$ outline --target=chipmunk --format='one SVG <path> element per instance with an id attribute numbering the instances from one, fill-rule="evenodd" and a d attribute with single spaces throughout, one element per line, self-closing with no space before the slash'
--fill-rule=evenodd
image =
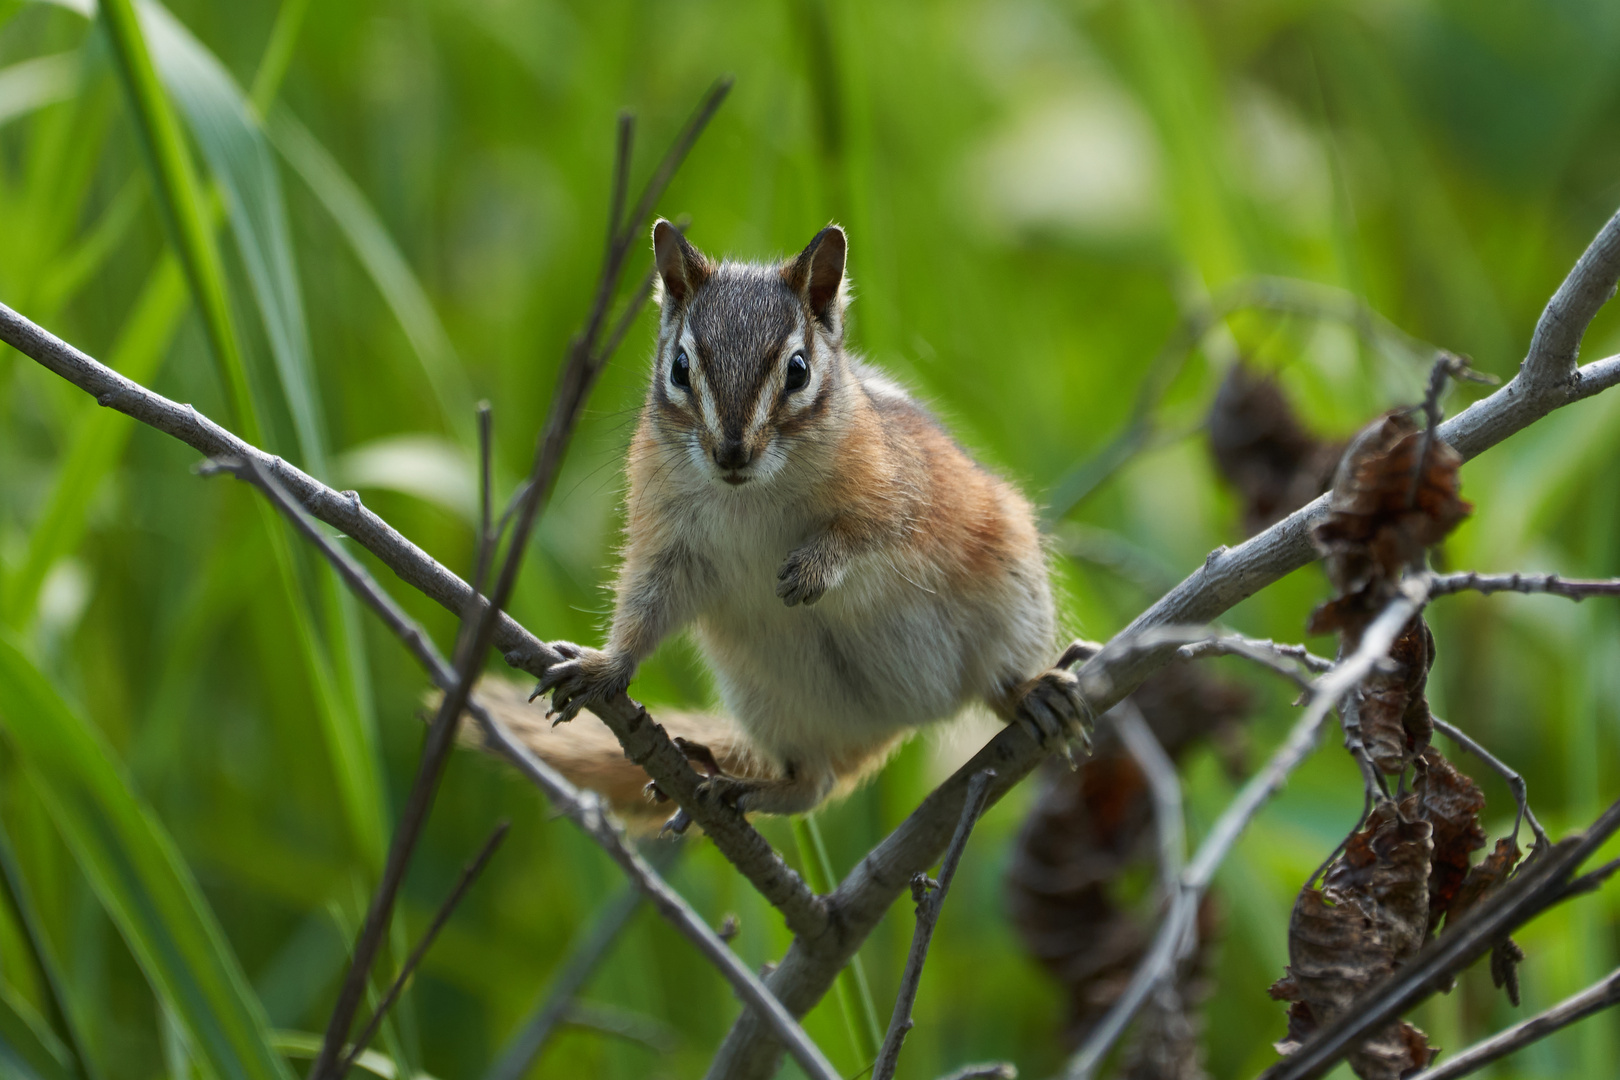
<path id="1" fill-rule="evenodd" d="M 914 398 L 845 348 L 847 234 L 835 224 L 820 231 L 796 257 L 775 266 L 709 259 L 664 219 L 652 229 L 661 314 L 648 394 L 629 452 L 626 532 L 610 634 L 601 651 L 561 641 L 552 646 L 567 659 L 546 671 L 533 696 L 551 692 L 556 716 L 567 722 L 629 686 L 639 664 L 670 634 L 692 624 L 732 720 L 662 715 L 694 760 L 708 763 L 705 792 L 750 813 L 789 814 L 807 811 L 877 767 L 906 734 L 982 700 L 1005 720 L 1024 722 L 1053 747 L 1088 738 L 1089 716 L 1073 673 L 1047 664 L 1056 646 L 1054 606 L 1045 554 L 1030 505 L 1014 488 L 976 463 Z M 606 731 L 542 733 L 532 717 L 524 726 L 535 749 L 580 782 L 630 810 L 645 778 Z"/>

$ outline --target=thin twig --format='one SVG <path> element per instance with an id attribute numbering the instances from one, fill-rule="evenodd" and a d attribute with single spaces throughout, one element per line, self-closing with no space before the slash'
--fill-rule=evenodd
<path id="1" fill-rule="evenodd" d="M 911 882 L 916 903 L 916 924 L 912 943 L 889 1026 L 872 1071 L 872 1080 L 891 1080 L 905 1036 L 914 1025 L 912 1012 L 929 946 L 947 893 L 950 887 L 970 834 L 983 808 L 986 794 L 994 772 L 986 769 L 975 776 L 970 783 L 959 823 L 942 863 L 937 883 L 920 874 Z"/>
<path id="2" fill-rule="evenodd" d="M 457 883 L 441 905 L 417 946 L 410 954 L 345 1057 L 338 1070 L 340 1076 L 350 1070 L 375 1036 L 387 1012 L 393 1005 L 451 915 L 504 839 L 510 827 L 510 820 L 502 820 L 495 828 L 473 860 L 465 866 Z"/>
<path id="3" fill-rule="evenodd" d="M 1404 581 L 1399 592 L 1365 630 L 1357 650 L 1316 680 L 1311 698 L 1284 745 L 1277 750 L 1265 767 L 1244 786 L 1218 819 L 1181 875 L 1171 907 L 1146 955 L 1138 965 L 1128 986 L 1071 1059 L 1065 1074 L 1067 1080 L 1084 1080 L 1092 1076 L 1135 1014 L 1190 951 L 1195 938 L 1196 910 L 1216 871 L 1251 820 L 1313 749 L 1320 729 L 1330 712 L 1387 654 L 1406 623 L 1421 609 L 1425 597 L 1421 575 Z"/>
<path id="4" fill-rule="evenodd" d="M 554 977 L 544 999 L 508 1044 L 486 1074 L 483 1080 L 518 1080 L 528 1072 L 558 1025 L 565 1022 L 575 998 L 606 956 L 621 932 L 644 902 L 644 894 L 633 885 L 627 885 L 606 903 L 590 928 L 576 943 Z M 661 843 L 649 859 L 660 874 L 666 874 L 684 848 L 678 843 Z"/>
<path id="5" fill-rule="evenodd" d="M 492 529 L 492 409 L 488 401 L 480 401 L 477 408 L 477 426 L 479 445 L 479 490 L 480 514 L 476 550 L 476 564 L 472 582 L 474 592 L 481 594 L 485 587 L 488 568 L 495 552 L 497 538 Z"/>
<path id="6" fill-rule="evenodd" d="M 1429 454 L 1432 448 L 1437 430 L 1443 418 L 1440 402 L 1447 382 L 1452 379 L 1491 384 L 1499 382 L 1495 377 L 1474 372 L 1466 358 L 1442 349 L 1438 352 L 1432 365 L 1425 395 L 1420 407 L 1425 417 L 1425 427 L 1420 448 L 1413 465 L 1406 502 L 1409 507 L 1415 506 Z"/>
<path id="7" fill-rule="evenodd" d="M 940 1078 L 940 1080 L 1016 1080 L 1019 1074 L 1016 1066 L 1008 1062 L 967 1065 Z"/>
<path id="8" fill-rule="evenodd" d="M 1167 625 L 1146 628 L 1134 634 L 1116 636 L 1101 650 L 1093 649 L 1093 654 L 1106 650 L 1100 666 L 1107 667 L 1139 656 L 1163 653 L 1187 660 L 1226 656 L 1247 659 L 1305 689 L 1310 689 L 1311 682 L 1302 671 L 1320 673 L 1332 667 L 1332 662 L 1310 653 L 1303 645 L 1287 644 L 1230 633 L 1205 625 Z M 1091 673 L 1091 689 L 1098 693 L 1111 693 L 1113 688 L 1101 674 Z"/>
<path id="9" fill-rule="evenodd" d="M 1487 766 L 1500 775 L 1509 786 L 1517 804 L 1517 814 L 1512 838 L 1517 839 L 1520 817 L 1528 821 L 1538 845 L 1549 844 L 1548 835 L 1528 804 L 1527 786 L 1522 776 L 1488 751 L 1458 727 L 1431 714 L 1433 726 L 1483 761 Z"/>
<path id="10" fill-rule="evenodd" d="M 363 504 L 357 492 L 338 492 L 294 466 L 246 442 L 194 408 L 168 399 L 116 372 L 0 303 L 0 339 L 87 393 L 103 407 L 112 408 L 181 441 L 211 459 L 251 460 L 290 492 L 308 513 L 367 549 L 406 583 L 458 616 L 480 600 L 471 585 L 420 548 Z M 778 908 L 789 928 L 802 938 L 817 939 L 830 927 L 827 907 L 738 810 L 721 800 L 701 800 L 695 795 L 701 780 L 661 726 L 641 706 L 622 693 L 591 707 L 621 741 L 627 756 L 641 765 L 666 793 L 691 807 L 691 816 L 728 859 L 769 903 Z M 494 640 L 509 664 L 538 678 L 563 657 L 503 611 L 498 613 Z"/>
<path id="11" fill-rule="evenodd" d="M 330 1067 L 348 1031 L 417 842 L 429 813 L 453 743 L 455 730 L 494 637 L 499 617 L 514 589 L 532 532 L 557 476 L 587 398 L 609 355 L 599 349 L 601 331 L 620 282 L 634 233 L 725 96 L 730 82 L 723 80 L 710 90 L 696 117 L 684 129 L 645 188 L 636 214 L 622 224 L 617 220 L 630 167 L 632 123 L 621 116 L 614 168 L 614 182 L 606 252 L 585 331 L 574 339 L 561 370 L 500 572 L 487 602 L 475 593 L 465 609 L 454 655 L 457 679 L 445 692 L 429 730 L 419 767 L 393 838 L 385 868 L 355 946 L 353 958 L 330 1019 L 320 1053 L 311 1069 L 311 1080 L 328 1080 Z M 341 1067 L 331 1080 L 342 1080 Z"/>
<path id="12" fill-rule="evenodd" d="M 598 795 L 578 790 L 550 766 L 544 763 L 492 716 L 476 698 L 469 698 L 465 710 L 480 727 L 484 737 L 544 792 L 553 805 L 603 848 L 639 890 L 720 970 L 747 1005 L 756 1010 L 807 1073 L 819 1080 L 834 1080 L 838 1074 L 781 1003 L 700 917 L 625 840 L 622 827 L 607 813 Z M 438 687 L 448 692 L 461 678 L 440 653 L 423 629 L 386 593 L 354 558 L 337 546 L 274 478 L 252 461 L 225 460 L 213 463 L 209 471 L 232 473 L 255 484 L 334 567 L 347 584 L 405 644 Z"/>
<path id="13" fill-rule="evenodd" d="M 1471 571 L 1431 575 L 1430 595 L 1439 596 L 1474 590 L 1485 595 L 1506 591 L 1528 594 L 1550 594 L 1578 601 L 1585 598 L 1603 596 L 1620 596 L 1620 578 L 1600 579 L 1566 579 L 1555 573 L 1543 575 L 1505 574 L 1481 574 Z"/>
<path id="14" fill-rule="evenodd" d="M 1546 1037 L 1554 1032 L 1620 1003 L 1620 968 L 1602 980 L 1537 1015 L 1461 1051 L 1438 1066 L 1417 1074 L 1412 1080 L 1456 1080 Z"/>
<path id="15" fill-rule="evenodd" d="M 1154 819 L 1159 845 L 1160 888 L 1166 902 L 1173 898 L 1185 865 L 1185 827 L 1181 786 L 1176 768 L 1133 699 L 1128 697 L 1110 711 L 1122 742 L 1146 778 L 1154 805 Z"/>
<path id="16" fill-rule="evenodd" d="M 626 695 L 592 706 L 665 793 L 692 807 L 692 816 L 728 858 L 783 915 L 796 940 L 768 980 L 779 1001 L 801 1016 L 816 1004 L 916 872 L 927 868 L 947 846 L 970 778 L 986 766 L 998 771 L 987 797 L 992 803 L 1043 761 L 1049 751 L 1018 725 L 1008 726 L 959 771 L 930 793 L 912 814 L 860 862 L 830 898 L 816 898 L 755 829 L 730 807 L 694 798 L 699 779 L 660 727 Z M 366 508 L 353 493 L 342 494 L 245 442 L 205 416 L 127 379 L 0 303 L 0 339 L 119 412 L 181 440 L 208 457 L 251 458 L 283 484 L 311 514 L 367 548 L 406 582 L 459 615 L 474 594 L 470 586 Z M 1509 384 L 1442 423 L 1438 434 L 1467 461 L 1555 411 L 1620 384 L 1620 355 L 1572 368 L 1574 353 L 1590 319 L 1620 278 L 1620 217 L 1618 213 L 1606 223 L 1544 312 L 1522 369 Z M 1221 548 L 1116 636 L 1122 640 L 1157 626 L 1208 623 L 1244 599 L 1319 557 L 1309 533 L 1328 511 L 1323 496 L 1234 548 Z M 711 1076 L 740 1080 L 774 1073 L 783 1050 L 774 1022 L 762 1022 L 750 1011 L 739 1018 L 711 1069 Z M 1175 654 L 1174 645 L 1163 649 L 1091 659 L 1081 671 L 1094 712 L 1104 712 Z M 509 663 L 539 677 L 560 659 L 553 650 L 504 613 L 498 613 L 495 640 Z"/>

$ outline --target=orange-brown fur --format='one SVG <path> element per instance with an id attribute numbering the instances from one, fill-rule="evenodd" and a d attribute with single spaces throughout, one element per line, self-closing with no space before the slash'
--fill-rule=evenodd
<path id="1" fill-rule="evenodd" d="M 630 449 L 626 536 L 610 639 L 602 652 L 561 643 L 567 657 L 541 680 L 565 718 L 628 685 L 636 666 L 670 633 L 692 624 L 741 737 L 723 736 L 739 775 L 710 782 L 710 790 L 752 811 L 803 811 L 878 764 L 909 729 L 953 715 L 973 699 L 986 702 L 1007 719 L 1022 719 L 1054 743 L 1083 732 L 1085 715 L 1072 674 L 1046 669 L 1055 644 L 1054 615 L 1044 556 L 1030 507 L 1014 488 L 977 465 L 922 406 L 844 349 L 843 232 L 826 229 L 795 259 L 776 268 L 711 262 L 662 222 L 655 231 L 655 255 L 664 290 L 661 326 L 648 399 Z"/>

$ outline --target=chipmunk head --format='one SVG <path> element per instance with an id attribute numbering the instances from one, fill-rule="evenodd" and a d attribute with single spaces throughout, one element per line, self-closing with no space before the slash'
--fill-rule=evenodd
<path id="1" fill-rule="evenodd" d="M 793 459 L 795 445 L 825 445 L 827 425 L 836 422 L 835 396 L 852 378 L 843 357 L 845 234 L 837 225 L 822 229 L 798 256 L 782 264 L 766 266 L 712 261 L 691 245 L 669 221 L 658 220 L 652 235 L 660 284 L 661 324 L 650 395 L 652 419 L 663 439 L 682 444 L 695 465 L 714 482 L 737 486 L 767 482 Z"/>

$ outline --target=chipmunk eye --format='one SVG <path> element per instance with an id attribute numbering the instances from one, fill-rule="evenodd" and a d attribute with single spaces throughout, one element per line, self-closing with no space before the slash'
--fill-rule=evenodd
<path id="1" fill-rule="evenodd" d="M 795 351 L 789 359 L 787 366 L 785 384 L 785 391 L 791 393 L 802 388 L 808 381 L 808 366 L 802 351 Z"/>
<path id="2" fill-rule="evenodd" d="M 690 363 L 686 352 L 683 347 L 677 351 L 670 370 L 670 381 L 682 389 L 690 389 Z"/>

